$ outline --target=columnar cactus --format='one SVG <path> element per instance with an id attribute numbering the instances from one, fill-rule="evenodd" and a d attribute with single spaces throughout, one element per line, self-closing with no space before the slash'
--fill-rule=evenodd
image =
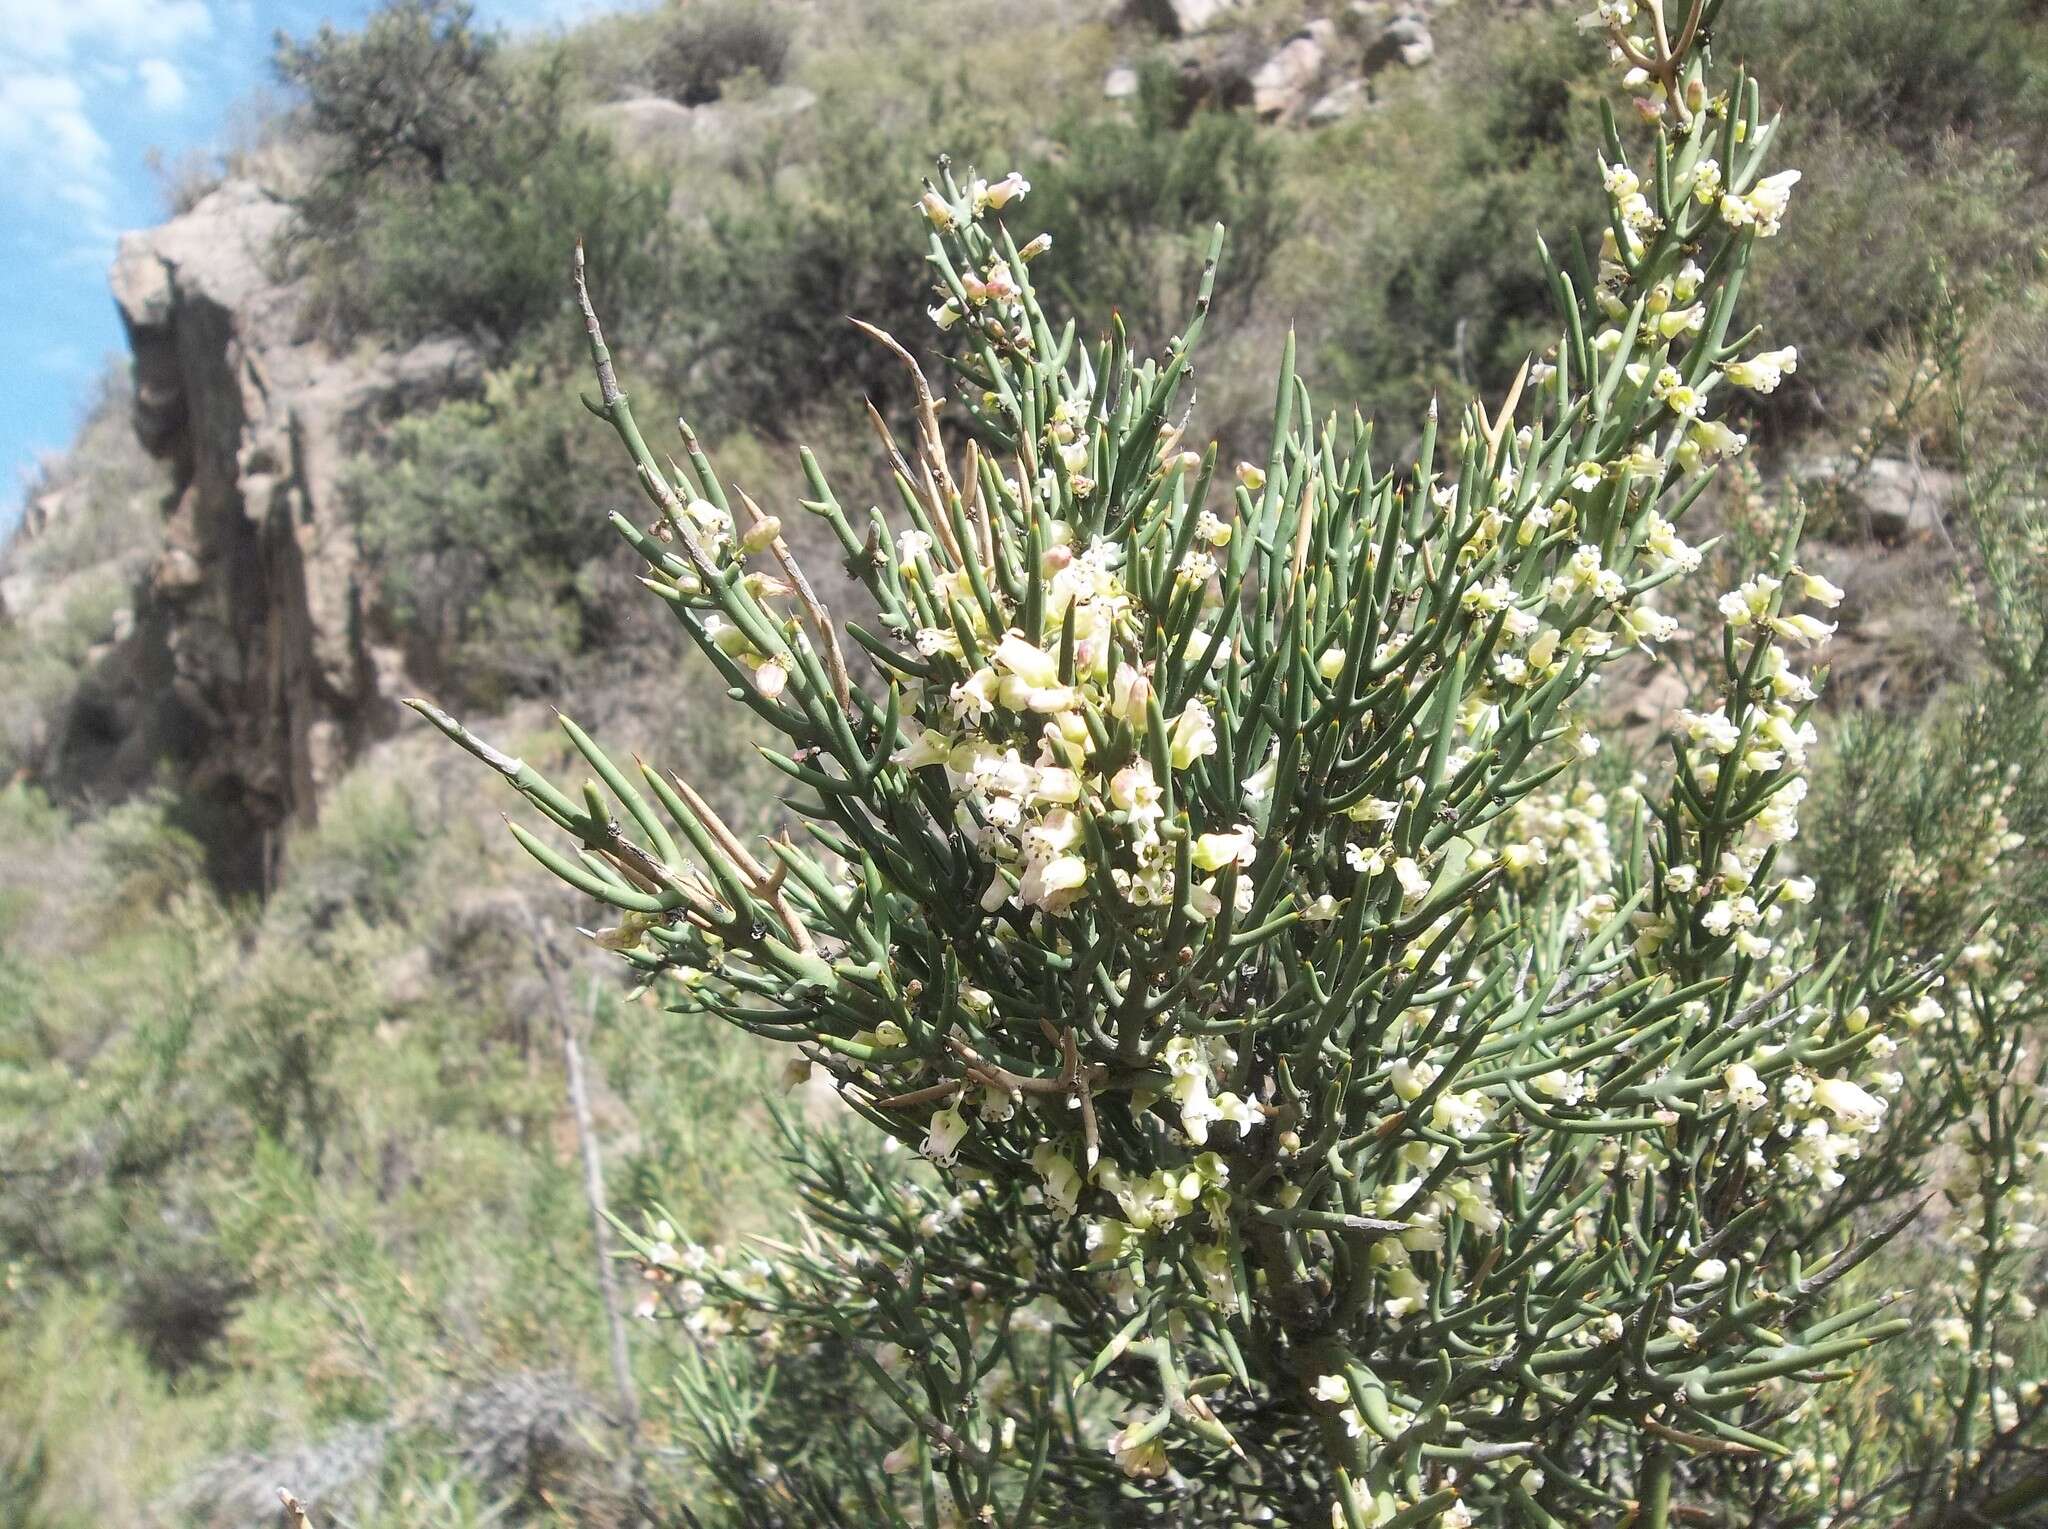
<path id="1" fill-rule="evenodd" d="M 1784 216 L 1797 172 L 1766 173 L 1772 133 L 1752 81 L 1710 71 L 1707 4 L 1607 0 L 1590 20 L 1626 78 L 1628 132 L 1608 113 L 1601 165 L 1612 215 L 1595 269 L 1548 267 L 1561 337 L 1498 401 L 1427 420 L 1414 461 L 1394 463 L 1359 418 L 1316 417 L 1287 342 L 1265 460 L 1228 467 L 1186 439 L 1186 398 L 1221 231 L 1189 326 L 1155 362 L 1054 323 L 1030 279 L 1047 243 L 1010 234 L 1028 183 L 940 174 L 923 192 L 935 306 L 959 392 L 949 416 L 897 342 L 915 397 L 910 444 L 884 436 L 898 504 L 852 513 L 807 452 L 808 512 L 831 531 L 875 612 L 838 624 L 769 515 L 723 483 L 686 423 L 679 466 L 645 441 L 584 297 L 601 413 L 629 452 L 652 519 L 610 518 L 729 695 L 788 741 L 763 756 L 790 784 L 810 841 L 746 845 L 684 780 L 646 764 L 629 773 L 565 721 L 595 779 L 571 795 L 423 702 L 418 709 L 508 779 L 571 848 L 515 825 L 517 840 L 567 883 L 623 916 L 601 939 L 678 1001 L 783 1044 L 882 1132 L 921 1143 L 937 1174 L 880 1176 L 842 1155 L 812 1173 L 799 1243 L 738 1263 L 646 1235 L 637 1256 L 701 1328 L 843 1342 L 900 1416 L 871 1511 L 957 1522 L 1670 1524 L 1690 1459 L 1783 1451 L 1752 1405 L 1766 1384 L 1823 1379 L 1901 1323 L 1829 1295 L 1887 1233 L 1805 1246 L 1772 1210 L 1831 1181 L 1886 1111 L 1871 1051 L 1929 978 L 1879 958 L 1832 959 L 1800 917 L 1813 885 L 1789 874 L 1815 692 L 1798 665 L 1840 592 L 1783 554 L 1720 602 L 1721 692 L 1678 717 L 1665 765 L 1599 790 L 1589 701 L 1606 665 L 1676 634 L 1655 594 L 1699 565 L 1679 526 L 1741 437 L 1725 419 L 1731 395 L 1770 391 L 1797 360 L 1735 327 L 1744 271 Z"/>

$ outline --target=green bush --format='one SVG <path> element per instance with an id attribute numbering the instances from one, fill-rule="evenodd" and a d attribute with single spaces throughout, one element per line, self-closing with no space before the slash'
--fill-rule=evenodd
<path id="1" fill-rule="evenodd" d="M 1851 6 L 1816 0 L 1768 0 L 1730 13 L 1727 42 L 1788 106 L 1787 151 L 1808 169 L 1809 215 L 1791 234 L 1784 262 L 1761 274 L 1757 312 L 1812 359 L 1808 372 L 1760 411 L 1778 425 L 1844 418 L 1869 380 L 1869 358 L 1887 344 L 1917 335 L 1937 316 L 1944 280 L 1970 290 L 2035 268 L 2048 230 L 2048 191 L 2040 167 L 2048 161 L 2048 15 L 2028 0 L 1976 0 L 1951 6 L 1889 0 Z M 1815 377 L 1831 378 L 1834 397 L 1817 395 Z"/>
<path id="2" fill-rule="evenodd" d="M 1962 0 L 1953 4 L 1927 4 L 1920 0 L 1859 0 L 1854 5 L 1825 0 L 1766 0 L 1730 11 L 1724 43 L 1768 84 L 1793 116 L 1813 122 L 1828 118 L 1866 137 L 1882 136 L 1906 151 L 1924 153 L 1950 133 L 1979 137 L 1993 144 L 2040 143 L 2048 125 L 2048 16 L 2034 0 Z"/>
<path id="3" fill-rule="evenodd" d="M 791 44 L 788 26 L 782 19 L 742 0 L 697 0 L 682 7 L 665 25 L 647 62 L 656 89 L 687 106 L 718 100 L 730 80 L 749 75 L 762 84 L 780 84 L 787 68 Z"/>
<path id="4" fill-rule="evenodd" d="M 1588 257 L 1606 216 L 1597 190 L 1584 176 L 1585 148 L 1599 133 L 1591 64 L 1569 17 L 1545 17 L 1502 23 L 1451 56 L 1443 92 L 1465 105 L 1449 111 L 1439 99 L 1405 99 L 1390 109 L 1400 115 L 1355 163 L 1331 170 L 1335 203 L 1323 238 L 1337 249 L 1327 278 L 1329 367 L 1366 410 L 1383 414 L 1431 393 L 1501 392 L 1525 357 L 1556 340 L 1550 292 L 1524 251 L 1539 227 L 1567 264 L 1583 248 Z"/>
<path id="5" fill-rule="evenodd" d="M 932 169 L 924 145 L 947 143 L 958 170 L 996 158 L 990 145 L 1009 135 L 1000 122 L 941 88 L 879 120 L 863 103 L 828 97 L 808 120 L 751 148 L 738 191 L 709 208 L 703 236 L 689 241 L 679 277 L 695 416 L 714 429 L 740 423 L 771 434 L 785 429 L 805 407 L 828 397 L 902 401 L 899 363 L 846 321 L 857 317 L 920 347 L 946 294 L 925 260 L 924 237 L 904 220 L 905 192 Z M 1201 270 L 1201 244 L 1187 229 L 1230 220 L 1234 237 L 1223 290 L 1240 315 L 1262 280 L 1290 217 L 1276 182 L 1277 156 L 1261 132 L 1239 117 L 1207 111 L 1176 127 L 1163 101 L 1153 99 L 1134 121 L 1076 113 L 1052 129 L 1039 195 L 1058 209 L 1050 219 L 1051 252 L 1033 260 L 1034 277 L 1071 302 L 1089 340 L 1106 332 L 1113 306 L 1140 339 L 1163 338 L 1168 316 L 1183 311 Z"/>
<path id="6" fill-rule="evenodd" d="M 1106 334 L 1112 310 L 1120 316 L 1135 345 L 1160 347 L 1184 318 L 1201 273 L 1206 237 L 1198 231 L 1223 223 L 1230 238 L 1217 293 L 1224 318 L 1242 317 L 1259 292 L 1293 220 L 1293 210 L 1280 185 L 1280 155 L 1274 135 L 1237 113 L 1206 108 L 1187 116 L 1179 110 L 1179 71 L 1161 64 L 1144 70 L 1133 116 L 1073 116 L 1055 131 L 1055 144 L 1033 186 L 1052 251 L 1034 264 L 1034 279 L 1080 322 L 1085 335 Z"/>
<path id="7" fill-rule="evenodd" d="M 688 242 L 678 269 L 690 392 L 703 403 L 694 413 L 709 428 L 720 432 L 741 425 L 774 436 L 807 407 L 840 391 L 884 405 L 900 400 L 900 369 L 890 356 L 847 321 L 852 317 L 912 338 L 931 331 L 925 312 L 938 301 L 932 276 L 923 266 L 923 240 L 903 219 L 905 185 L 915 187 L 930 142 L 972 143 L 987 129 L 936 92 L 878 117 L 865 103 L 829 95 L 806 117 L 747 146 L 734 189 L 707 206 L 704 228 Z"/>
<path id="8" fill-rule="evenodd" d="M 472 26 L 472 9 L 460 0 L 392 0 L 355 35 L 324 28 L 307 44 L 279 40 L 275 64 L 281 79 L 301 95 L 308 121 L 320 135 L 326 155 L 299 203 L 292 248 L 312 269 L 323 309 L 342 331 L 386 333 L 405 339 L 450 331 L 501 348 L 564 311 L 569 241 L 577 236 L 606 265 L 629 315 L 659 316 L 668 229 L 668 189 L 661 180 L 624 164 L 603 132 L 579 122 L 558 60 L 525 66 Z"/>
<path id="9" fill-rule="evenodd" d="M 550 692 L 560 681 L 562 665 L 608 628 L 606 604 L 579 588 L 574 571 L 586 556 L 591 519 L 587 485 L 597 443 L 588 424 L 574 417 L 574 388 L 530 365 L 513 364 L 487 376 L 481 396 L 451 401 L 396 422 L 375 451 L 352 463 L 343 484 L 365 550 L 378 573 L 381 599 L 419 669 L 439 672 L 455 689 L 483 698 Z"/>

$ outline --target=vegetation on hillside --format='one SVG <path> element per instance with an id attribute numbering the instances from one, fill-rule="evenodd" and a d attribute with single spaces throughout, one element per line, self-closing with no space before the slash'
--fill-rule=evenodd
<path id="1" fill-rule="evenodd" d="M 376 347 L 459 333 L 486 359 L 477 391 L 395 424 L 351 468 L 351 500 L 415 668 L 546 770 L 572 758 L 527 698 L 558 698 L 718 790 L 718 811 L 748 832 L 780 822 L 781 805 L 745 784 L 751 739 L 707 720 L 719 682 L 652 626 L 621 626 L 631 572 L 610 555 L 603 513 L 630 502 L 604 425 L 586 415 L 566 239 L 580 231 L 612 337 L 648 396 L 679 401 L 726 475 L 771 509 L 809 494 L 791 440 L 834 462 L 872 455 L 862 393 L 899 426 L 909 401 L 900 365 L 844 322 L 850 313 L 898 332 L 938 371 L 923 239 L 905 217 L 932 159 L 1023 170 L 1053 247 L 1030 270 L 1048 304 L 1160 348 L 1188 308 L 1209 221 L 1233 227 L 1189 432 L 1259 461 L 1273 350 L 1291 323 L 1305 381 L 1390 421 L 1379 450 L 1411 457 L 1427 395 L 1500 397 L 1527 352 L 1553 340 L 1533 232 L 1598 259 L 1598 58 L 1565 15 L 1464 4 L 1442 14 L 1436 66 L 1379 78 L 1371 110 L 1325 128 L 1279 128 L 1180 100 L 1172 60 L 1155 60 L 1134 106 L 1100 99 L 1103 69 L 1160 45 L 1077 4 L 687 5 L 602 20 L 559 40 L 505 41 L 451 0 L 395 0 L 361 33 L 323 32 L 279 46 L 293 116 L 278 131 L 313 151 L 288 267 L 311 278 L 336 343 Z M 660 1203 L 678 1242 L 731 1244 L 798 1201 L 765 1136 L 775 1062 L 631 991 L 571 947 L 590 906 L 524 895 L 467 774 L 415 739 L 373 756 L 327 803 L 262 907 L 209 893 L 175 798 L 60 811 L 32 779 L 0 793 L 0 1521 L 258 1523 L 280 1480 L 347 1524 L 665 1521 L 800 1522 L 764 1482 L 830 1479 L 891 1403 L 883 1385 L 830 1343 L 764 1356 L 636 1324 L 632 1360 L 646 1406 L 637 1485 L 622 1450 L 557 1040 L 563 1016 L 588 1031 L 610 1202 L 624 1214 Z M 1772 1523 L 1903 1523 L 2009 1492 L 2041 1471 L 2040 1251 L 2035 1116 L 2044 837 L 2041 428 L 2047 420 L 2048 18 L 2029 0 L 1742 0 L 1716 45 L 1788 108 L 1782 158 L 1807 170 L 1800 205 L 1744 299 L 1766 331 L 1800 347 L 1800 369 L 1740 418 L 1768 472 L 1698 511 L 1765 546 L 1783 526 L 1777 464 L 1882 452 L 1959 471 L 1966 491 L 1948 527 L 1894 583 L 1961 634 L 1880 712 L 1828 722 L 1799 853 L 1825 927 L 1933 955 L 1960 945 L 1976 1011 L 1951 1007 L 1907 1091 L 1937 1155 L 1932 1210 L 1838 1293 L 1853 1302 L 1905 1288 L 1922 1339 L 1885 1346 L 1828 1407 L 1798 1413 L 1790 1468 L 1724 1456 L 1730 1502 L 1768 1500 Z M 79 510 L 24 555 L 48 581 L 83 576 L 54 628 L 0 627 L 4 769 L 29 766 L 147 555 L 149 472 L 110 405 L 47 487 L 76 487 Z M 919 1179 L 900 1153 L 802 1123 L 802 1096 L 788 1101 L 796 1183 L 827 1199 Z M 653 94 L 735 127 L 645 158 L 616 147 L 604 104 Z M 1846 573 L 1845 637 L 1886 659 L 1914 611 L 1873 608 Z M 1863 522 L 1819 495 L 1809 525 L 1851 571 L 1874 565 Z M 1902 1158 L 1871 1157 L 1849 1194 L 1903 1204 Z M 881 474 L 834 481 L 849 508 L 899 503 Z M 1265 3 L 1241 19 L 1269 42 L 1308 12 Z M 681 714 L 637 739 L 627 719 Z"/>

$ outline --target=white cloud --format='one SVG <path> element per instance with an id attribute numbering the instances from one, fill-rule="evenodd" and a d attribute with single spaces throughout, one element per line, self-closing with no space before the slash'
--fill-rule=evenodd
<path id="1" fill-rule="evenodd" d="M 73 78 L 59 74 L 0 74 L 0 159 L 14 168 L 0 186 L 0 223 L 15 222 L 46 264 L 103 268 L 119 232 L 112 212 L 115 190 L 111 149 L 87 114 L 85 93 Z"/>
<path id="2" fill-rule="evenodd" d="M 36 231 L 35 241 L 52 265 L 104 264 L 115 235 L 116 164 L 106 132 L 119 130 L 119 114 L 139 104 L 159 113 L 175 110 L 187 99 L 186 79 L 173 57 L 212 36 L 215 20 L 206 0 L 0 0 L 0 37 L 6 37 L 6 55 L 0 59 L 0 158 L 12 172 L 0 186 L 0 214 L 23 217 Z"/>
<path id="3" fill-rule="evenodd" d="M 188 93 L 184 77 L 175 64 L 166 59 L 153 57 L 142 60 L 135 69 L 141 84 L 144 102 L 150 110 L 162 113 L 173 112 L 183 105 Z"/>
<path id="4" fill-rule="evenodd" d="M 205 0 L 39 0 L 0 0 L 0 34 L 16 57 L 34 64 L 63 62 L 77 55 L 161 56 L 211 34 L 214 21 Z"/>
<path id="5" fill-rule="evenodd" d="M 53 72 L 0 74 L 0 159 L 14 166 L 13 188 L 25 200 L 61 202 L 86 219 L 104 223 L 108 204 L 112 150 L 89 118 L 84 90 L 71 75 Z"/>

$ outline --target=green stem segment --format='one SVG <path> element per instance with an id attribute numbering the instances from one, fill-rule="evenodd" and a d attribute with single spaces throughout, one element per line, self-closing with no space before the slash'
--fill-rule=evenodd
<path id="1" fill-rule="evenodd" d="M 1674 1463 L 1671 1456 L 1662 1449 L 1657 1449 L 1646 1456 L 1643 1466 L 1643 1478 L 1637 1522 L 1638 1529 L 1670 1529 Z"/>

